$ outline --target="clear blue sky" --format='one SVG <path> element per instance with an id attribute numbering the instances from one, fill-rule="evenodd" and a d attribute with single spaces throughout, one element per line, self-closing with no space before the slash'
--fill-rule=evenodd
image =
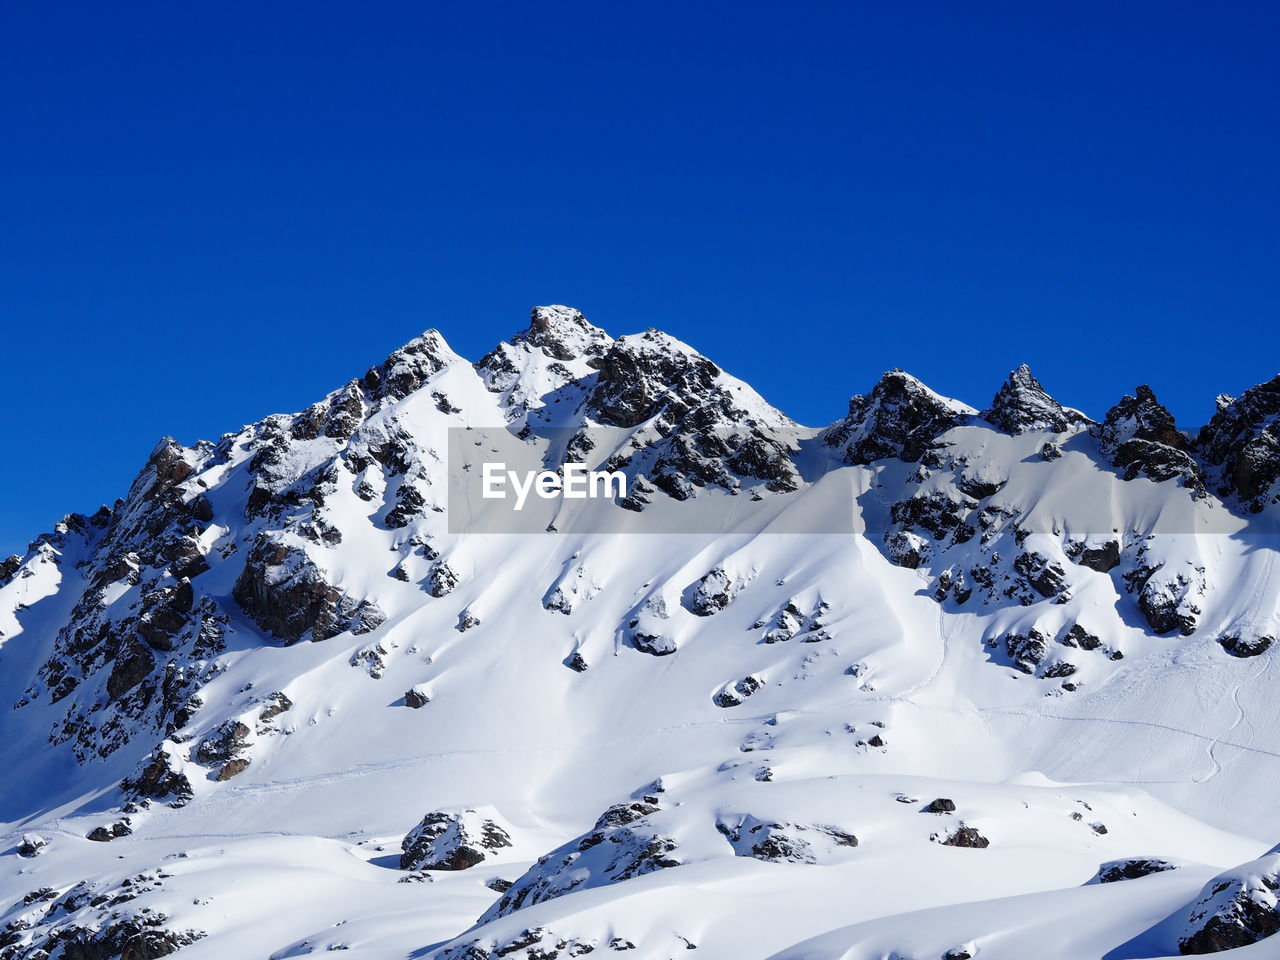
<path id="1" fill-rule="evenodd" d="M 1280 300 L 1279 12 L 1273 3 L 742 3 L 7 4 L 0 48 L 4 146 L 0 153 L 0 374 L 4 386 L 0 556 L 73 510 L 89 511 L 123 493 L 158 436 L 213 437 L 271 412 L 299 410 L 430 325 L 473 359 L 523 325 L 531 304 L 565 301 L 616 334 L 658 325 L 696 346 L 804 423 L 828 423 L 885 368 L 904 366 L 943 392 L 982 405 L 1009 369 L 1026 360 L 1060 399 L 1097 415 L 1138 382 L 1150 382 L 1187 426 L 1206 420 L 1217 392 L 1237 392 L 1280 371 L 1275 332 Z"/>

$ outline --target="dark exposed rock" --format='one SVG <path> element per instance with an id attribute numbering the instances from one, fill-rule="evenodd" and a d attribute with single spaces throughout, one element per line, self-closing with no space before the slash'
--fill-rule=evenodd
<path id="1" fill-rule="evenodd" d="M 1274 642 L 1274 638 L 1270 636 L 1243 637 L 1237 634 L 1220 636 L 1218 643 L 1231 655 L 1240 658 L 1246 658 L 1259 655 L 1267 651 Z"/>
<path id="2" fill-rule="evenodd" d="M 1143 385 L 1135 389 L 1136 396 L 1126 396 L 1109 410 L 1098 430 L 1099 438 L 1105 450 L 1111 451 L 1132 439 L 1161 444 L 1176 449 L 1185 449 L 1188 445 L 1187 438 L 1178 430 L 1173 416 L 1157 399 L 1149 386 Z"/>
<path id="3" fill-rule="evenodd" d="M 371 368 L 366 374 L 362 384 L 373 397 L 395 400 L 402 399 L 422 386 L 429 378 L 442 369 L 455 356 L 437 330 L 431 329 L 390 355 L 380 367 Z"/>
<path id="4" fill-rule="evenodd" d="M 3 560 L 0 560 L 0 586 L 4 586 L 9 583 L 22 565 L 22 557 L 15 554 L 10 556 Z"/>
<path id="5" fill-rule="evenodd" d="M 155 660 L 149 649 L 143 644 L 133 643 L 116 659 L 106 685 L 107 694 L 110 700 L 117 700 L 143 682 L 151 673 L 155 666 Z"/>
<path id="6" fill-rule="evenodd" d="M 275 691 L 268 696 L 258 718 L 261 723 L 268 723 L 289 710 L 293 707 L 293 703 L 289 697 L 281 691 Z"/>
<path id="7" fill-rule="evenodd" d="M 724 609 L 731 601 L 740 585 L 736 583 L 723 568 L 717 567 L 702 577 L 694 591 L 691 599 L 690 610 L 698 616 L 710 616 Z"/>
<path id="8" fill-rule="evenodd" d="M 174 638 L 187 625 L 187 614 L 191 611 L 194 600 L 194 593 L 189 579 L 184 578 L 174 585 L 149 593 L 144 600 L 143 611 L 137 626 L 138 633 L 153 650 L 164 652 L 172 651 Z"/>
<path id="9" fill-rule="evenodd" d="M 22 840 L 17 848 L 18 855 L 24 858 L 32 858 L 38 856 L 49 843 L 46 839 L 36 834 L 24 834 Z"/>
<path id="10" fill-rule="evenodd" d="M 438 560 L 431 568 L 426 581 L 427 592 L 433 597 L 440 598 L 446 596 L 454 590 L 459 582 L 459 577 L 445 560 Z"/>
<path id="11" fill-rule="evenodd" d="M 664 634 L 650 630 L 637 629 L 633 628 L 631 634 L 631 640 L 634 647 L 640 651 L 658 657 L 667 656 L 675 653 L 677 648 L 675 642 Z"/>
<path id="12" fill-rule="evenodd" d="M 604 355 L 610 339 L 603 331 L 588 322 L 581 312 L 568 307 L 553 305 L 533 308 L 528 329 L 512 337 L 512 344 L 527 343 L 538 348 L 549 357 L 562 361 L 567 361 L 583 357 L 596 360 Z"/>
<path id="13" fill-rule="evenodd" d="M 939 814 L 948 814 L 953 812 L 957 809 L 954 801 L 948 798 L 936 798 L 924 807 L 924 812 Z"/>
<path id="14" fill-rule="evenodd" d="M 753 816 L 746 816 L 738 823 L 731 825 L 721 820 L 716 826 L 734 848 L 735 854 L 770 862 L 818 863 L 826 859 L 829 850 L 842 847 L 852 848 L 858 845 L 857 837 L 846 831 L 829 825 L 811 825 L 765 821 L 760 820 Z"/>
<path id="15" fill-rule="evenodd" d="M 589 665 L 580 652 L 574 651 L 564 663 L 572 670 L 579 673 L 583 673 L 588 669 Z"/>
<path id="16" fill-rule="evenodd" d="M 1028 366 L 1023 365 L 1012 373 L 993 399 L 991 407 L 982 413 L 983 418 L 1000 430 L 1015 435 L 1033 431 L 1045 430 L 1059 433 L 1089 421 L 1079 413 L 1065 409 L 1046 393 L 1040 383 L 1032 374 Z"/>
<path id="17" fill-rule="evenodd" d="M 243 757 L 235 757 L 225 762 L 219 769 L 214 778 L 216 782 L 224 782 L 238 775 L 248 768 L 251 762 L 249 758 Z"/>
<path id="18" fill-rule="evenodd" d="M 713 701 L 718 707 L 726 708 L 739 705 L 747 698 L 760 689 L 763 684 L 761 680 L 754 676 L 748 676 L 734 683 L 732 687 L 721 691 L 713 697 Z"/>
<path id="19" fill-rule="evenodd" d="M 1150 875 L 1175 869 L 1175 865 L 1166 860 L 1157 858 L 1129 858 L 1101 863 L 1095 878 L 1100 883 L 1108 883 L 1136 879 Z"/>
<path id="20" fill-rule="evenodd" d="M 403 840 L 400 868 L 406 870 L 460 870 L 469 868 L 485 860 L 487 854 L 498 849 L 511 846 L 511 837 L 493 820 L 484 818 L 471 809 L 458 813 L 436 812 L 428 814 Z"/>
<path id="21" fill-rule="evenodd" d="M 597 832 L 633 823 L 659 811 L 659 805 L 646 801 L 630 801 L 613 805 L 598 817 L 593 829 Z"/>
<path id="22" fill-rule="evenodd" d="M 1079 550 L 1068 553 L 1078 564 L 1105 574 L 1120 564 L 1121 549 L 1119 541 L 1113 540 L 1106 542 L 1100 546 L 1087 547 L 1080 543 Z"/>
<path id="23" fill-rule="evenodd" d="M 976 502 L 962 498 L 957 498 L 942 492 L 935 492 L 913 496 L 893 504 L 891 508 L 892 521 L 907 530 L 927 533 L 934 541 L 943 541 L 953 537 L 955 543 L 965 542 L 973 536 L 975 530 L 967 521 L 969 513 L 977 506 Z"/>
<path id="24" fill-rule="evenodd" d="M 1173 581 L 1164 581 L 1157 583 L 1149 578 L 1138 592 L 1138 606 L 1154 631 L 1159 634 L 1176 631 L 1185 636 L 1194 632 L 1199 611 L 1197 607 L 1184 608 L 1183 599 L 1191 580 L 1183 574 L 1178 574 Z"/>
<path id="25" fill-rule="evenodd" d="M 1066 574 L 1061 565 L 1034 551 L 1024 551 L 1015 558 L 1014 567 L 1039 594 L 1046 598 L 1059 598 L 1066 589 Z"/>
<path id="26" fill-rule="evenodd" d="M 977 829 L 962 823 L 951 833 L 944 838 L 938 841 L 943 845 L 958 847 L 981 849 L 990 846 L 990 841 L 979 833 Z"/>
<path id="27" fill-rule="evenodd" d="M 827 430 L 824 441 L 840 450 L 845 461 L 854 464 L 867 464 L 879 459 L 894 457 L 909 462 L 918 462 L 944 433 L 957 425 L 962 417 L 957 405 L 942 398 L 904 371 L 895 369 L 884 374 L 869 395 L 859 395 L 852 398 L 845 418 Z"/>
<path id="28" fill-rule="evenodd" d="M 250 731 L 244 723 L 236 720 L 227 720 L 220 724 L 204 737 L 194 751 L 192 757 L 196 762 L 206 765 L 222 765 L 215 779 L 225 780 L 241 772 L 248 765 L 248 761 L 242 755 L 246 749 Z"/>
<path id="29" fill-rule="evenodd" d="M 1257 512 L 1280 499 L 1280 375 L 1248 390 L 1238 399 L 1224 398 L 1215 414 L 1198 435 L 1197 448 L 1205 461 L 1213 467 L 1219 495 L 1226 496 L 1235 495 L 1247 509 Z"/>
<path id="30" fill-rule="evenodd" d="M 1063 636 L 1062 642 L 1068 646 L 1078 647 L 1085 650 L 1096 650 L 1101 644 L 1099 638 L 1089 632 L 1079 624 L 1073 624 Z"/>
<path id="31" fill-rule="evenodd" d="M 192 786 L 187 776 L 183 774 L 172 756 L 166 750 L 158 750 L 153 752 L 136 776 L 122 780 L 121 787 L 125 792 L 135 796 L 169 801 L 176 805 L 184 805 L 193 795 Z"/>
<path id="32" fill-rule="evenodd" d="M 299 547 L 283 543 L 266 534 L 259 537 L 233 590 L 234 599 L 257 625 L 289 643 L 303 639 L 324 640 L 348 630 L 358 634 L 367 633 L 385 621 L 385 615 L 370 600 L 358 601 L 327 582 L 325 572 Z"/>
<path id="33" fill-rule="evenodd" d="M 430 697 L 424 692 L 417 688 L 411 688 L 405 692 L 404 699 L 407 706 L 414 709 L 419 709 L 427 705 L 430 701 Z"/>
<path id="34" fill-rule="evenodd" d="M 108 842 L 131 834 L 132 830 L 127 821 L 118 821 L 108 826 L 97 826 L 85 838 L 96 842 Z"/>
<path id="35" fill-rule="evenodd" d="M 768 491 L 793 491 L 800 486 L 799 473 L 791 458 L 794 425 L 780 414 L 753 411 L 736 390 L 720 382 L 722 372 L 714 363 L 667 335 L 651 329 L 644 334 L 616 339 L 600 361 L 600 373 L 583 409 L 590 418 L 603 425 L 634 428 L 647 423 L 655 439 L 640 441 L 634 453 L 609 459 L 606 469 L 624 469 L 641 451 L 650 464 L 645 472 L 654 486 L 678 501 L 691 498 L 699 487 L 716 485 L 736 492 L 744 479 L 763 480 Z M 630 505 L 642 510 L 642 498 Z"/>
<path id="36" fill-rule="evenodd" d="M 1034 627 L 1024 635 L 1014 632 L 1007 634 L 1003 640 L 1007 653 L 1014 662 L 1014 666 L 1024 673 L 1034 674 L 1049 652 L 1049 642 L 1047 637 Z"/>
<path id="37" fill-rule="evenodd" d="M 177 931 L 166 929 L 161 926 L 167 918 L 162 913 L 134 916 L 113 916 L 103 926 L 95 927 L 73 925 L 59 929 L 45 941 L 41 948 L 43 956 L 57 955 L 63 960 L 159 960 L 204 937 L 205 933 L 197 930 Z"/>
<path id="38" fill-rule="evenodd" d="M 615 341 L 602 359 L 598 378 L 589 400 L 589 406 L 599 423 L 622 427 L 636 427 L 663 412 L 672 423 L 677 422 L 694 409 L 692 404 L 714 393 L 720 369 L 708 359 L 690 351 L 681 350 L 665 335 L 653 329 L 643 334 Z"/>
<path id="39" fill-rule="evenodd" d="M 1274 852 L 1258 860 L 1222 874 L 1204 886 L 1200 896 L 1188 909 L 1185 927 L 1191 931 L 1179 940 L 1179 951 L 1185 955 L 1209 954 L 1253 944 L 1280 932 L 1280 858 Z"/>

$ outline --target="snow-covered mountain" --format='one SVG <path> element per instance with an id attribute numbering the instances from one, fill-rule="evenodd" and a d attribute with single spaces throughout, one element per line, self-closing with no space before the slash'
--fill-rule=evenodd
<path id="1" fill-rule="evenodd" d="M 431 330 L 300 414 L 271 416 L 211 443 L 159 442 L 125 497 L 89 516 L 72 514 L 0 568 L 0 724 L 0 959 L 288 958 L 344 949 L 349 957 L 525 960 L 587 956 L 945 960 L 1121 960 L 1216 952 L 1245 959 L 1280 956 L 1280 711 L 1274 643 L 1280 632 L 1280 377 L 1230 398 L 1197 434 L 1182 430 L 1146 386 L 1096 420 L 1055 400 L 1023 366 L 980 408 L 946 398 L 894 369 L 825 428 L 802 427 L 697 351 L 656 329 L 615 339 L 568 307 L 535 308 L 529 327 L 472 364 Z M 458 512 L 459 438 L 482 452 L 498 442 L 627 473 L 629 492 L 582 523 L 563 511 L 520 534 Z"/>

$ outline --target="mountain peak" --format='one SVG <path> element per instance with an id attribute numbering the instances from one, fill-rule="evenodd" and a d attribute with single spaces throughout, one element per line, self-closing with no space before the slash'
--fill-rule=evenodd
<path id="1" fill-rule="evenodd" d="M 595 357 L 601 355 L 612 340 L 604 330 L 591 324 L 579 310 L 563 305 L 535 306 L 531 312 L 529 327 L 512 338 L 512 344 L 526 343 L 539 348 L 547 355 L 557 360 L 566 361 L 581 357 Z"/>
<path id="2" fill-rule="evenodd" d="M 940 435 L 958 424 L 961 416 L 972 413 L 971 408 L 937 394 L 917 378 L 899 368 L 894 368 L 881 376 L 869 395 L 856 395 L 851 400 L 846 418 L 829 428 L 826 438 L 827 444 L 843 448 L 845 462 L 863 464 L 888 457 L 897 457 L 910 462 L 918 461 Z"/>
<path id="3" fill-rule="evenodd" d="M 1001 430 L 1015 435 L 1040 430 L 1063 432 L 1075 425 L 1091 422 L 1079 412 L 1063 407 L 1046 392 L 1027 364 L 1022 364 L 1012 372 L 994 397 L 991 406 L 982 413 L 983 418 Z"/>
<path id="4" fill-rule="evenodd" d="M 448 365 L 461 359 L 449 346 L 440 332 L 432 327 L 389 355 L 382 365 L 371 368 L 364 376 L 364 386 L 375 397 L 385 397 L 392 400 L 402 399 L 417 389 L 431 376 Z"/>
<path id="5" fill-rule="evenodd" d="M 1247 390 L 1239 398 L 1219 397 L 1217 412 L 1199 432 L 1197 446 L 1205 461 L 1217 470 L 1219 482 L 1218 491 L 1221 495 L 1235 494 L 1255 512 L 1280 499 L 1280 375 Z"/>

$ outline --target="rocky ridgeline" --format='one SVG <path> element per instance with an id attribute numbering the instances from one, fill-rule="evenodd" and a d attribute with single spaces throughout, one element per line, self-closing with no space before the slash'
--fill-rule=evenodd
<path id="1" fill-rule="evenodd" d="M 7 919 L 0 928 L 0 960 L 39 960 L 56 957 L 65 960 L 109 960 L 115 958 L 146 960 L 167 956 L 207 936 L 203 930 L 176 927 L 164 913 L 147 905 L 154 895 L 162 891 L 171 875 L 161 868 L 116 880 L 81 881 L 63 889 L 44 887 L 31 891 L 3 912 Z"/>
<path id="2" fill-rule="evenodd" d="M 1062 433 L 1079 426 L 1093 422 L 1077 411 L 1063 407 L 1045 391 L 1025 363 L 1012 373 L 993 398 L 991 406 L 982 412 L 982 417 L 998 429 L 1014 435 L 1035 431 Z"/>
<path id="3" fill-rule="evenodd" d="M 1250 511 L 1259 512 L 1268 505 L 1280 501 L 1280 375 L 1248 390 L 1238 399 L 1222 396 L 1218 398 L 1218 411 L 1199 432 L 1196 447 L 1216 481 L 1216 492 L 1223 497 L 1235 497 Z"/>
<path id="4" fill-rule="evenodd" d="M 695 350 L 656 330 L 615 339 L 568 307 L 536 307 L 527 328 L 471 366 L 430 330 L 299 415 L 274 415 L 214 442 L 185 447 L 168 437 L 155 447 L 125 498 L 89 517 L 70 515 L 23 557 L 0 562 L 0 584 L 55 566 L 71 599 L 34 682 L 16 707 L 44 701 L 60 710 L 48 739 L 88 762 L 133 743 L 140 759 L 125 785 L 134 797 L 177 801 L 188 795 L 192 776 L 226 780 L 249 764 L 258 735 L 252 716 L 234 721 L 250 732 L 231 750 L 203 746 L 225 717 L 203 717 L 200 689 L 215 676 L 231 623 L 242 615 L 259 629 L 261 642 L 285 644 L 370 634 L 368 656 L 354 658 L 381 676 L 379 633 L 388 617 L 375 598 L 348 592 L 332 572 L 348 535 L 329 502 L 355 494 L 373 524 L 402 533 L 388 575 L 420 586 L 424 599 L 448 597 L 463 580 L 438 532 L 443 509 L 442 438 L 423 434 L 424 418 L 443 428 L 467 424 L 459 394 L 440 384 L 455 370 L 477 379 L 515 430 L 565 427 L 576 435 L 567 452 L 587 453 L 593 426 L 617 428 L 624 438 L 605 465 L 646 475 L 623 506 L 641 510 L 656 496 L 688 500 L 709 486 L 759 496 L 799 490 L 801 428 Z M 921 570 L 939 604 L 1045 609 L 1070 603 L 1085 576 L 1108 575 L 1156 634 L 1195 632 L 1213 584 L 1209 562 L 1195 555 L 1174 564 L 1143 532 L 1126 530 L 1099 538 L 1033 534 L 1001 494 L 1008 475 L 1000 463 L 958 453 L 953 439 L 968 429 L 1032 437 L 1048 472 L 1065 453 L 1089 456 L 1128 482 L 1178 483 L 1191 498 L 1222 497 L 1228 509 L 1255 513 L 1280 499 L 1280 377 L 1219 403 L 1218 413 L 1195 435 L 1183 432 L 1147 386 L 1124 398 L 1098 423 L 1056 402 L 1025 365 L 1012 373 L 982 413 L 938 395 L 901 370 L 890 371 L 818 437 L 830 471 L 851 464 L 911 469 L 875 495 L 886 500 L 887 529 L 871 531 L 893 563 Z M 991 659 L 1071 690 L 1082 656 L 1121 658 L 1122 652 L 1099 644 L 1088 624 L 1046 621 L 988 637 Z M 621 630 L 634 649 L 660 657 L 676 653 L 673 610 L 656 590 L 626 616 Z M 687 603 L 697 617 L 716 616 L 749 586 L 750 574 L 713 567 L 694 585 Z M 826 639 L 819 611 L 796 608 L 763 625 L 765 642 Z M 548 587 L 546 608 L 566 614 L 599 590 L 580 570 Z M 1238 631 L 1221 636 L 1222 651 L 1239 658 L 1266 652 L 1274 636 Z M 734 707 L 762 688 L 758 675 L 738 675 L 712 696 L 719 706 Z M 588 661 L 575 652 L 564 663 L 580 673 Z M 457 629 L 468 630 L 480 621 L 464 610 Z M 207 590 L 214 569 L 221 587 Z"/>
<path id="5" fill-rule="evenodd" d="M 826 430 L 824 441 L 838 450 L 844 461 L 851 464 L 867 464 L 886 458 L 895 458 L 908 462 L 919 462 L 935 450 L 935 444 L 942 435 L 960 423 L 972 410 L 936 394 L 915 378 L 900 369 L 884 373 L 869 395 L 858 395 L 852 398 L 846 418 Z"/>
<path id="6" fill-rule="evenodd" d="M 782 492 L 797 490 L 802 480 L 790 454 L 797 425 L 767 405 L 747 387 L 726 376 L 714 363 L 664 333 L 652 329 L 643 334 L 618 338 L 600 360 L 594 386 L 584 400 L 583 413 L 588 423 L 637 430 L 628 450 L 607 460 L 606 469 L 636 468 L 655 488 L 680 501 L 692 497 L 697 488 L 713 485 L 735 492 L 748 480 L 761 480 L 769 491 Z M 591 442 L 584 432 L 571 450 Z M 629 505 L 643 506 L 643 499 Z"/>

